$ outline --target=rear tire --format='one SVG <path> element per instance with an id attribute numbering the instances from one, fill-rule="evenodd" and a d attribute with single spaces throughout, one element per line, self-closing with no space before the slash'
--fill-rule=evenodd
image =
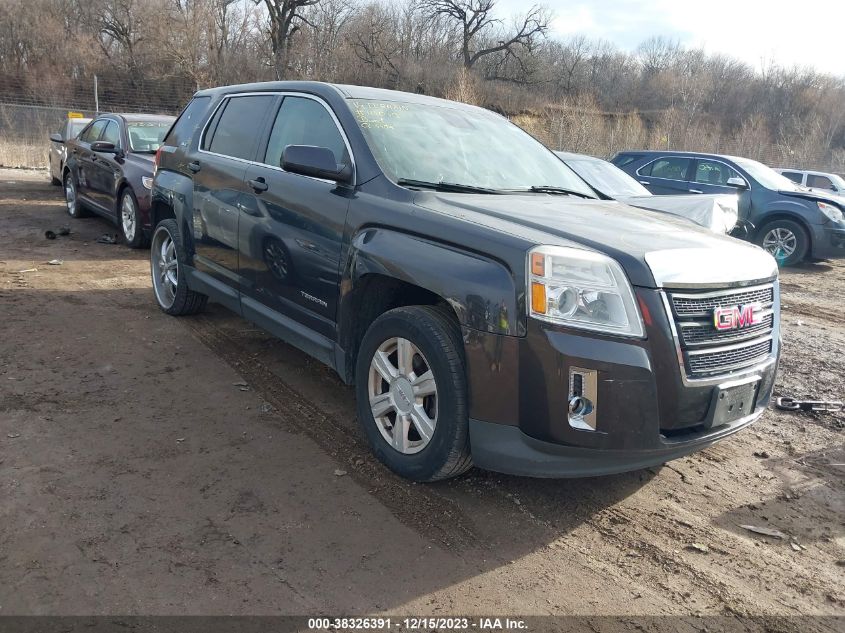
<path id="1" fill-rule="evenodd" d="M 359 349 L 356 365 L 356 389 L 358 417 L 375 456 L 394 472 L 410 480 L 427 482 L 455 477 L 471 468 L 466 375 L 460 331 L 455 319 L 442 309 L 429 306 L 409 306 L 388 311 L 374 321 L 365 334 Z"/>
<path id="2" fill-rule="evenodd" d="M 166 219 L 159 223 L 153 235 L 150 254 L 151 258 L 151 271 L 154 294 L 161 310 L 168 314 L 175 316 L 191 315 L 201 312 L 206 306 L 208 297 L 189 288 L 183 272 L 183 265 L 187 260 L 176 219 Z"/>
<path id="3" fill-rule="evenodd" d="M 118 222 L 125 242 L 131 249 L 138 249 L 146 246 L 146 242 L 143 230 L 141 226 L 137 200 L 131 188 L 127 186 L 123 189 L 119 200 L 118 209 Z"/>
<path id="4" fill-rule="evenodd" d="M 69 215 L 76 219 L 87 216 L 87 213 L 82 203 L 79 199 L 78 189 L 78 185 L 70 169 L 64 174 L 64 189 L 66 201 L 66 208 Z"/>
<path id="5" fill-rule="evenodd" d="M 778 219 L 764 225 L 757 234 L 757 243 L 773 256 L 777 261 L 779 266 L 793 266 L 802 262 L 808 253 L 810 242 L 808 234 L 804 227 L 795 221 L 786 219 Z"/>

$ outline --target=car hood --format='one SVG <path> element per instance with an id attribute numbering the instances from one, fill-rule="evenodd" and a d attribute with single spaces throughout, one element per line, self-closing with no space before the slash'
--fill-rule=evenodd
<path id="1" fill-rule="evenodd" d="M 772 279 L 777 276 L 777 264 L 769 254 L 757 247 L 730 237 L 715 234 L 684 219 L 633 207 L 614 201 L 585 200 L 580 198 L 537 194 L 515 195 L 454 194 L 422 192 L 415 197 L 415 204 L 433 211 L 445 213 L 501 231 L 517 235 L 537 244 L 569 245 L 594 250 L 610 256 L 621 264 L 634 285 L 648 287 L 669 287 L 722 286 Z"/>
<path id="2" fill-rule="evenodd" d="M 786 196 L 793 197 L 815 201 L 830 202 L 836 204 L 841 207 L 843 204 L 843 197 L 833 193 L 822 192 L 815 190 L 800 191 L 794 190 L 780 190 L 779 193 Z"/>

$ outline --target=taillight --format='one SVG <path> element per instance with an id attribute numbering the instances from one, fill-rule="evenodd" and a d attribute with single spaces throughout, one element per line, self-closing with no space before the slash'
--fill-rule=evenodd
<path id="1" fill-rule="evenodd" d="M 162 152 L 163 146 L 160 146 L 157 150 L 154 157 L 154 164 L 153 175 L 155 176 L 156 173 L 160 163 L 161 154 Z"/>

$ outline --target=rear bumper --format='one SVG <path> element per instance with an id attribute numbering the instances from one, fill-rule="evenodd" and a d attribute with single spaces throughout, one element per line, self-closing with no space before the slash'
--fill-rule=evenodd
<path id="1" fill-rule="evenodd" d="M 812 245 L 812 257 L 818 259 L 828 259 L 845 257 L 845 228 L 840 228 L 836 226 L 824 225 L 814 226 Z"/>
<path id="2" fill-rule="evenodd" d="M 605 450 L 562 445 L 538 440 L 525 434 L 517 427 L 470 419 L 470 439 L 473 462 L 478 467 L 507 474 L 543 478 L 574 478 L 607 475 L 643 469 L 670 461 L 700 450 L 748 426 L 762 414 L 765 408 L 759 407 L 751 415 L 693 438 L 675 442 L 665 440 L 662 447 L 649 449 Z"/>

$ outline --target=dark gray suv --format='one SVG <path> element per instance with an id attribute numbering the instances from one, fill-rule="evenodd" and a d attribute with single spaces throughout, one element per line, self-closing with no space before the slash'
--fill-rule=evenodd
<path id="1" fill-rule="evenodd" d="M 636 179 L 654 194 L 703 193 L 739 193 L 739 224 L 744 230 L 742 236 L 760 245 L 774 256 L 781 265 L 794 265 L 806 259 L 824 259 L 845 257 L 845 199 L 800 187 L 770 168 L 756 161 L 738 157 L 690 152 L 658 151 L 633 151 L 618 153 L 611 161 Z"/>
<path id="2" fill-rule="evenodd" d="M 309 82 L 273 82 L 198 91 L 158 151 L 153 193 L 152 276 L 156 302 L 169 315 L 191 315 L 213 299 L 324 362 L 355 387 L 359 420 L 377 458 L 405 477 L 423 482 L 458 475 L 473 464 L 496 471 L 537 476 L 585 476 L 643 468 L 696 451 L 751 424 L 768 406 L 780 350 L 778 271 L 773 257 L 757 247 L 692 225 L 683 219 L 601 200 L 548 149 L 500 115 L 480 108 L 415 94 Z"/>

